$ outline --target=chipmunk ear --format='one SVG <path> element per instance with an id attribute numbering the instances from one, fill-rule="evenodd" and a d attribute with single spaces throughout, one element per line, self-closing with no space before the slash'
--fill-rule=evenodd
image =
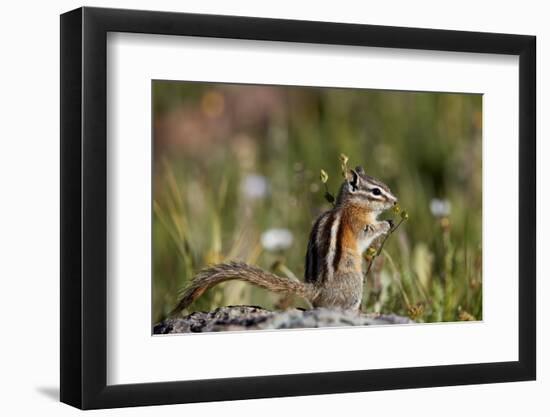
<path id="1" fill-rule="evenodd" d="M 347 174 L 346 177 L 347 181 L 350 186 L 350 191 L 354 192 L 355 191 L 357 190 L 359 182 L 359 175 L 357 171 L 357 168 L 356 170 L 350 169 Z"/>
<path id="2" fill-rule="evenodd" d="M 355 169 L 356 173 L 360 175 L 364 175 L 365 173 L 364 169 L 362 168 L 364 167 L 358 166 Z"/>

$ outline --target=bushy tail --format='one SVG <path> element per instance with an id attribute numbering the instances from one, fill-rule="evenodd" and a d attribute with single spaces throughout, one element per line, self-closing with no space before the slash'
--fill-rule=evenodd
<path id="1" fill-rule="evenodd" d="M 173 315 L 178 313 L 185 309 L 208 289 L 220 283 L 230 280 L 241 280 L 275 292 L 290 293 L 309 300 L 313 298 L 314 292 L 313 285 L 311 284 L 284 278 L 262 269 L 242 262 L 230 262 L 215 265 L 207 268 L 199 272 L 194 278 L 187 288 L 185 288 L 178 304 L 171 313 Z"/>

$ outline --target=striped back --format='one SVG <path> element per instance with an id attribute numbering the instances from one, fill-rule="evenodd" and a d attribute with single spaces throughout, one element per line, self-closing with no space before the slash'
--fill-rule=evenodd
<path id="1" fill-rule="evenodd" d="M 337 250 L 337 237 L 341 215 L 339 211 L 335 210 L 331 210 L 324 213 L 318 218 L 313 227 L 310 234 L 306 257 L 305 274 L 305 281 L 311 283 L 320 283 L 333 276 L 334 272 L 334 260 Z"/>

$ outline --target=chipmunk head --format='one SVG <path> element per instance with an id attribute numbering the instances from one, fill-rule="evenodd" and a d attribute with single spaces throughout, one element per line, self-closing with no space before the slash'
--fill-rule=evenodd
<path id="1" fill-rule="evenodd" d="M 392 193 L 387 185 L 373 177 L 367 175 L 361 166 L 359 166 L 354 169 L 348 170 L 346 178 L 341 187 L 337 199 L 337 204 L 342 204 L 348 202 L 352 202 L 361 206 L 370 211 L 379 212 L 389 209 L 397 203 L 397 197 Z"/>

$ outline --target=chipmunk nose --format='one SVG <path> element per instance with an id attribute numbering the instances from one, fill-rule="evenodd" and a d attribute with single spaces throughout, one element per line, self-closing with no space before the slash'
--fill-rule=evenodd
<path id="1" fill-rule="evenodd" d="M 397 200 L 395 200 L 393 204 L 395 207 L 397 204 Z"/>

